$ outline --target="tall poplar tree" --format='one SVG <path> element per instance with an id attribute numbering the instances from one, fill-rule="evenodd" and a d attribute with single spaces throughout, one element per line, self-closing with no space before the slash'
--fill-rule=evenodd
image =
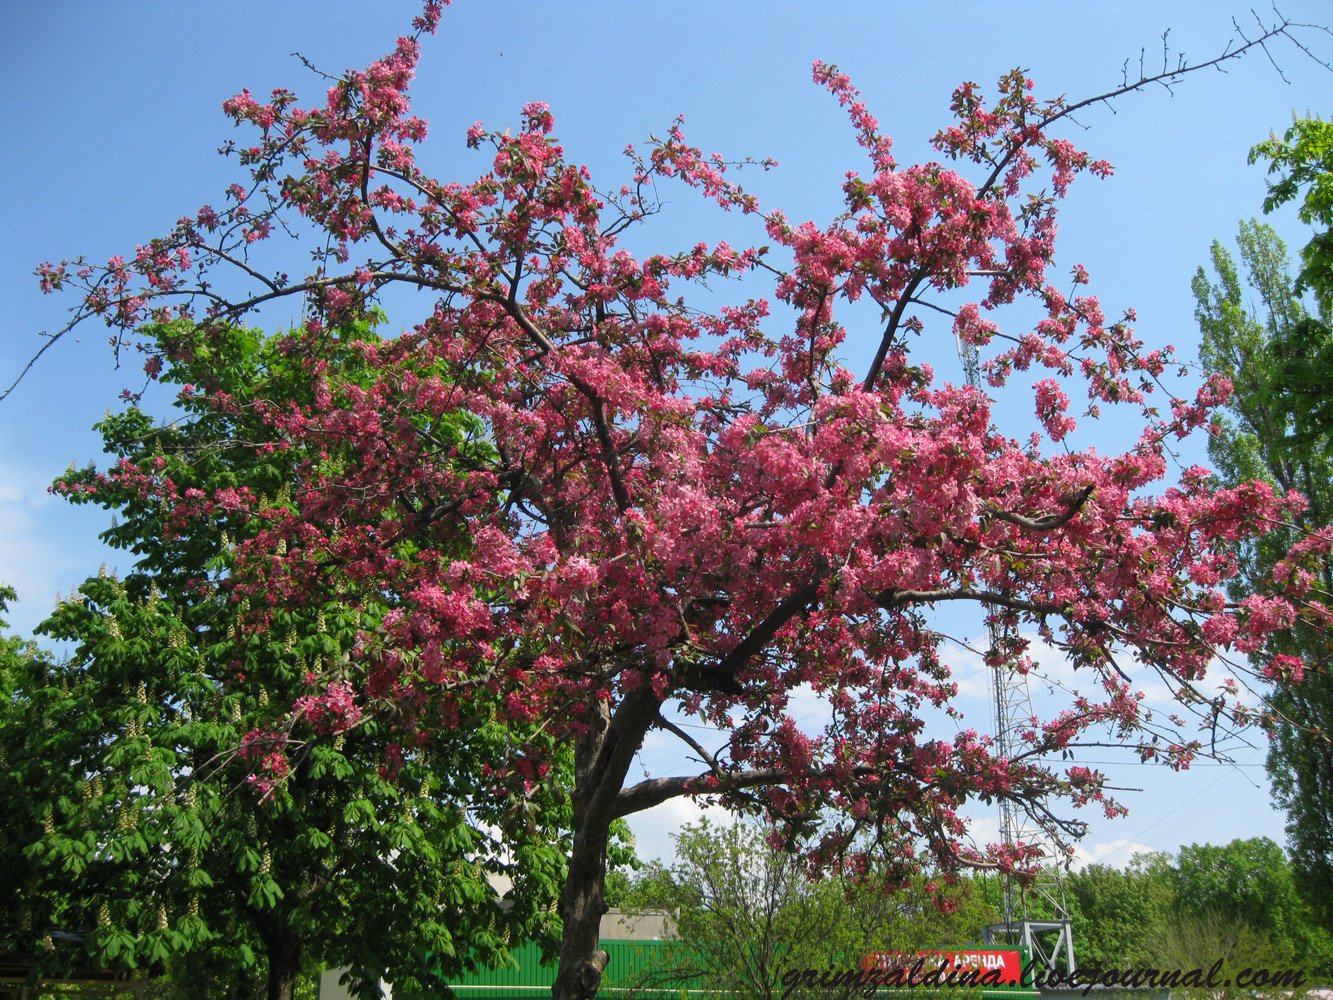
<path id="1" fill-rule="evenodd" d="M 1309 505 L 1284 529 L 1241 546 L 1242 573 L 1231 585 L 1237 594 L 1262 590 L 1274 567 L 1291 547 L 1327 525 L 1333 512 L 1333 457 L 1330 453 L 1330 427 L 1320 415 L 1333 403 L 1333 385 L 1315 376 L 1333 355 L 1328 308 L 1333 286 L 1307 267 L 1300 285 L 1292 275 L 1285 244 L 1268 224 L 1253 220 L 1241 223 L 1237 244 L 1239 262 L 1220 242 L 1212 244 L 1213 277 L 1200 268 L 1192 283 L 1202 335 L 1202 358 L 1209 371 L 1229 378 L 1236 388 L 1210 442 L 1210 454 L 1229 485 L 1262 478 L 1282 489 L 1304 493 Z M 1307 664 L 1303 684 L 1276 687 L 1269 698 L 1278 720 L 1268 760 L 1274 798 L 1288 814 L 1287 833 L 1293 861 L 1309 899 L 1327 924 L 1333 927 L 1333 685 L 1328 639 L 1296 623 L 1273 639 L 1273 648 L 1302 657 Z M 1333 588 L 1333 571 L 1326 557 L 1315 571 L 1325 601 Z M 1298 293 L 1308 287 L 1314 293 L 1312 306 Z"/>

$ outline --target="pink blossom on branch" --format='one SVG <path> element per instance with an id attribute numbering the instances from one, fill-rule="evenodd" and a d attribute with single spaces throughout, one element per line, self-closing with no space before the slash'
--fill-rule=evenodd
<path id="1" fill-rule="evenodd" d="M 300 297 L 310 320 L 282 342 L 309 382 L 306 403 L 271 398 L 251 403 L 279 440 L 309 456 L 289 504 L 234 491 L 184 496 L 151 468 L 123 467 L 110 474 L 180 520 L 224 508 L 260 528 L 236 545 L 228 586 L 259 630 L 278 607 L 330 601 L 391 605 L 335 681 L 294 705 L 295 723 L 335 731 L 376 712 L 416 738 L 446 740 L 456 727 L 535 722 L 575 760 L 573 849 L 565 895 L 561 995 L 587 995 L 610 822 L 678 795 L 706 795 L 761 808 L 788 834 L 818 832 L 804 842 L 814 862 L 860 867 L 869 841 L 905 873 L 925 849 L 946 873 L 969 865 L 1019 871 L 1035 863 L 1037 847 L 976 849 L 958 812 L 973 797 L 1012 799 L 1053 831 L 1078 832 L 1057 800 L 1118 812 L 1098 773 L 1046 759 L 1098 730 L 1178 767 L 1200 750 L 1200 734 L 1160 730 L 1125 677 L 1131 660 L 1167 679 L 1187 704 L 1219 651 L 1255 652 L 1299 615 L 1327 625 L 1296 551 L 1272 595 L 1231 605 L 1223 587 L 1237 573 L 1229 548 L 1278 524 L 1297 501 L 1258 487 L 1217 492 L 1201 471 L 1166 487 L 1168 441 L 1203 425 L 1227 389 L 1210 383 L 1188 402 L 1162 389 L 1169 352 L 1148 350 L 1134 335 L 1132 312 L 1111 323 L 1095 296 L 1063 294 L 1051 279 L 1059 202 L 1080 173 L 1110 173 L 1054 131 L 1075 104 L 1039 103 L 1022 73 L 1005 75 L 992 105 L 972 83 L 959 88 L 935 146 L 948 161 L 899 166 L 862 98 L 837 68 L 816 63 L 813 75 L 847 111 L 870 170 L 846 174 L 843 210 L 830 220 L 794 222 L 736 184 L 731 163 L 690 145 L 678 120 L 614 196 L 603 196 L 555 140 L 550 109 L 527 104 L 516 133 L 471 126 L 464 139 L 489 159 L 481 178 L 462 184 L 425 175 L 413 155 L 427 124 L 410 113 L 409 89 L 421 50 L 414 35 L 303 110 L 289 92 L 231 98 L 225 112 L 257 133 L 226 210 L 200 209 L 126 262 L 41 266 L 42 287 L 83 289 L 75 320 L 99 315 L 127 339 L 145 322 L 192 318 L 206 333 L 280 297 Z M 952 710 L 957 691 L 929 610 L 967 604 L 1002 628 L 994 669 L 1028 670 L 1025 632 L 1062 649 L 1096 692 L 1033 724 L 1009 759 L 976 732 L 943 742 L 925 734 L 925 713 Z M 755 219 L 767 248 L 701 241 L 638 258 L 619 235 L 657 208 L 647 192 L 671 178 Z M 1023 393 L 1015 372 L 1039 369 L 1029 404 L 1057 449 L 1004 434 L 985 393 L 938 380 L 920 354 L 934 297 L 955 301 L 953 335 L 979 352 L 991 391 Z M 381 289 L 403 283 L 434 294 L 432 315 L 395 339 L 359 347 L 365 365 L 353 379 L 331 370 L 320 348 L 374 308 Z M 1140 422 L 1138 443 L 1119 454 L 1068 448 L 1070 392 Z M 309 273 L 294 280 L 250 266 L 246 246 L 281 237 L 298 216 L 325 236 Z M 479 778 L 519 801 L 558 770 L 550 747 L 533 742 L 486 766 Z M 629 767 L 651 729 L 681 739 L 699 770 L 632 781 Z M 769 295 L 704 312 L 690 300 L 698 284 L 740 275 L 773 279 Z M 830 720 L 816 733 L 796 725 L 790 698 L 806 685 L 828 700 Z M 721 746 L 705 747 L 669 719 L 674 708 L 722 730 Z M 162 356 L 188 349 L 177 324 L 153 327 Z M 261 760 L 256 784 L 280 780 L 285 760 L 277 747 Z M 864 372 L 846 365 L 851 337 L 876 346 Z M 1236 690 L 1211 719 L 1252 716 Z M 883 322 L 867 331 L 849 306 L 871 301 Z M 1278 658 L 1255 672 L 1294 679 L 1300 666 Z M 237 402 L 203 384 L 194 390 L 222 411 Z M 434 31 L 441 4 L 428 4 L 416 32 Z M 215 274 L 251 291 L 223 299 Z"/>

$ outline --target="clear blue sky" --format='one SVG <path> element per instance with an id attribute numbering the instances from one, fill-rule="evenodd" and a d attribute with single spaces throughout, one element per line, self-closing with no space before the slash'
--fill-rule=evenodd
<path id="1" fill-rule="evenodd" d="M 619 151 L 685 114 L 691 140 L 731 156 L 773 156 L 782 166 L 754 183 L 768 204 L 796 219 L 824 220 L 835 211 L 842 173 L 863 166 L 834 102 L 809 82 L 809 63 L 819 57 L 849 72 L 896 143 L 900 163 L 930 156 L 926 141 L 946 120 L 950 89 L 965 79 L 987 85 L 1011 66 L 1027 67 L 1041 96 L 1087 97 L 1118 85 L 1122 63 L 1160 65 L 1162 32 L 1169 29 L 1172 52 L 1206 60 L 1227 44 L 1233 14 L 1252 31 L 1248 4 L 1159 2 L 1154 4 L 802 2 L 524 2 L 458 0 L 426 47 L 414 104 L 433 124 L 425 162 L 444 179 L 472 177 L 483 165 L 464 149 L 463 132 L 475 119 L 504 128 L 527 100 L 547 100 L 569 156 L 588 163 L 601 186 L 617 187 L 626 173 Z M 205 202 L 217 203 L 234 167 L 212 152 L 234 132 L 220 113 L 220 101 L 247 86 L 258 95 L 282 84 L 312 102 L 324 87 L 289 54 L 297 50 L 328 71 L 358 66 L 388 51 L 415 11 L 411 2 L 88 3 L 50 1 L 8 5 L 0 61 L 4 77 L 0 292 L 6 315 L 0 378 L 5 385 L 70 303 L 40 295 L 30 271 L 38 261 L 85 254 L 94 260 L 129 252 Z M 1246 164 L 1247 149 L 1299 113 L 1326 113 L 1333 77 L 1287 46 L 1273 51 L 1289 83 L 1260 55 L 1183 82 L 1172 95 L 1157 89 L 1087 113 L 1070 137 L 1117 166 L 1113 180 L 1079 182 L 1064 209 L 1060 264 L 1085 264 L 1109 314 L 1134 306 L 1143 338 L 1193 354 L 1197 340 L 1188 280 L 1215 238 L 1231 239 L 1239 218 L 1257 213 L 1265 190 L 1262 172 Z M 82 464 L 99 457 L 91 427 L 139 373 L 112 370 L 104 329 L 89 327 L 57 346 L 0 409 L 0 578 L 21 590 L 11 620 L 26 631 L 103 559 L 127 569 L 124 555 L 104 552 L 95 539 L 106 517 L 48 498 L 44 486 L 71 461 Z M 1261 750 L 1249 750 L 1238 767 L 1203 766 L 1183 777 L 1127 765 L 1113 771 L 1114 783 L 1147 789 L 1125 797 L 1132 815 L 1115 823 L 1095 821 L 1085 849 L 1116 863 L 1128 859 L 1116 840 L 1167 851 L 1190 842 L 1259 835 L 1281 839 L 1281 817 L 1269 808 Z M 720 220 L 684 190 L 672 192 L 663 230 L 681 239 L 718 238 Z M 669 810 L 635 825 L 647 853 L 669 851 L 666 828 L 689 810 Z M 1319 21 L 1328 5 L 1307 0 L 1282 5 L 1295 20 Z M 1294 244 L 1305 237 L 1285 215 L 1274 220 Z M 1325 57 L 1333 56 L 1333 38 L 1311 39 Z M 1202 441 L 1186 448 L 1186 461 L 1204 460 Z M 975 700 L 977 725 L 986 718 L 984 693 Z M 647 751 L 648 767 L 673 767 Z"/>

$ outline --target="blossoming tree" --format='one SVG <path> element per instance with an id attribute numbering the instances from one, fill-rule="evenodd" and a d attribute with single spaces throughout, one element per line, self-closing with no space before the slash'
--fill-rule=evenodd
<path id="1" fill-rule="evenodd" d="M 127 259 L 43 265 L 44 287 L 81 290 L 71 325 L 98 315 L 129 345 L 147 321 L 183 317 L 222 329 L 277 298 L 302 300 L 307 319 L 283 349 L 307 371 L 309 401 L 250 400 L 276 449 L 307 449 L 290 503 L 278 508 L 240 488 L 215 496 L 192 493 L 140 466 L 116 471 L 186 521 L 222 504 L 254 524 L 218 586 L 243 608 L 244 627 L 262 630 L 288 605 L 370 602 L 387 609 L 321 681 L 331 704 L 309 695 L 294 712 L 427 719 L 438 740 L 502 714 L 543 734 L 479 765 L 491 786 L 522 801 L 557 781 L 547 741 L 573 749 L 572 850 L 558 908 L 564 924 L 556 997 L 593 996 L 607 957 L 596 947 L 611 823 L 681 795 L 762 810 L 818 864 L 857 867 L 874 850 L 905 876 L 924 849 L 940 867 L 1024 868 L 1039 849 L 972 845 L 958 810 L 970 797 L 1007 798 L 1067 832 L 1057 800 L 1106 802 L 1100 773 L 1052 759 L 1104 730 L 1142 755 L 1185 767 L 1212 727 L 1254 719 L 1240 685 L 1212 694 L 1200 682 L 1219 651 L 1255 654 L 1254 672 L 1284 682 L 1300 675 L 1299 660 L 1261 655 L 1264 639 L 1302 615 L 1325 622 L 1302 562 L 1329 537 L 1308 537 L 1278 569 L 1279 590 L 1231 604 L 1223 586 L 1237 571 L 1230 547 L 1301 503 L 1260 483 L 1218 490 L 1205 469 L 1188 468 L 1167 486 L 1169 443 L 1202 425 L 1229 388 L 1216 378 L 1184 400 L 1163 388 L 1170 351 L 1146 349 L 1125 318 L 1108 321 L 1078 267 L 1066 292 L 1052 275 L 1058 203 L 1077 174 L 1110 172 L 1055 131 L 1083 103 L 1039 102 L 1021 72 L 1004 76 L 993 104 L 971 83 L 954 92 L 954 122 L 933 140 L 943 161 L 903 166 L 849 80 L 833 66 L 815 64 L 814 77 L 845 110 L 870 166 L 846 177 L 843 212 L 825 223 L 794 222 L 737 185 L 727 163 L 688 144 L 680 124 L 632 158 L 628 185 L 602 194 L 554 140 L 549 109 L 528 104 L 516 134 L 472 127 L 467 144 L 491 152 L 487 173 L 468 183 L 438 181 L 418 168 L 414 150 L 427 131 L 406 100 L 423 33 L 434 31 L 443 5 L 434 0 L 390 55 L 333 83 L 323 104 L 305 109 L 284 89 L 261 101 L 245 91 L 223 104 L 228 116 L 253 128 L 253 144 L 231 148 L 247 171 L 219 210 L 206 206 Z M 1098 691 L 1031 725 L 1020 752 L 1002 759 L 982 732 L 933 739 L 923 718 L 957 696 L 931 609 L 971 604 L 997 628 L 989 666 L 1026 672 L 1032 639 L 1060 648 Z M 769 246 L 735 249 L 723 242 L 636 256 L 622 245 L 624 234 L 658 209 L 653 186 L 671 177 L 757 224 Z M 393 340 L 356 345 L 376 377 L 334 393 L 325 386 L 324 352 L 394 286 L 430 291 L 431 315 Z M 1092 419 L 1107 407 L 1140 420 L 1139 439 L 1119 454 L 1071 446 L 1073 391 Z M 676 736 L 699 762 L 698 771 L 630 779 L 631 765 L 650 731 Z M 1142 673 L 1157 673 L 1206 721 L 1202 735 L 1151 717 L 1134 685 Z M 929 341 L 955 341 L 980 354 L 987 389 L 940 380 L 918 355 Z M 709 279 L 771 280 L 771 294 L 701 311 L 690 292 Z M 313 246 L 313 269 L 297 277 L 264 269 L 257 245 L 287 235 Z M 1038 433 L 1019 441 L 996 426 L 991 395 L 1031 394 Z M 807 685 L 829 705 L 822 730 L 802 730 L 789 710 L 793 692 Z M 431 431 L 448 414 L 468 414 L 490 452 Z M 147 370 L 189 349 L 158 323 Z M 854 373 L 844 363 L 848 338 L 874 340 L 870 364 Z M 722 746 L 706 747 L 677 722 L 687 716 L 722 729 Z M 221 409 L 242 404 L 205 380 L 193 390 Z M 1284 22 L 1227 57 L 1293 34 Z M 258 783 L 281 778 L 281 750 L 273 750 Z M 321 442 L 359 461 L 320 462 Z M 1182 67 L 1093 100 L 1177 77 Z"/>

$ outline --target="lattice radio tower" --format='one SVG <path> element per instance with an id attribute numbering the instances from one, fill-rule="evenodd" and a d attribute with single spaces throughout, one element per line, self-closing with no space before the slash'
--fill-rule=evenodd
<path id="1" fill-rule="evenodd" d="M 1049 833 L 1031 821 L 1027 813 L 1007 798 L 1000 798 L 1000 823 L 1002 843 L 1008 848 L 1019 844 L 1046 843 L 1048 847 L 1037 882 L 1024 889 L 1012 875 L 1003 875 L 1003 922 L 984 928 L 985 943 L 1025 947 L 1032 961 L 1048 969 L 1076 970 L 1071 924 L 1061 875 Z M 1001 666 L 994 668 L 992 685 L 995 716 L 995 755 L 1009 760 L 1020 751 L 1022 730 L 1029 728 L 1033 710 L 1027 674 Z M 959 341 L 958 350 L 970 387 L 981 389 L 977 346 Z M 1002 629 L 993 619 L 988 622 L 988 637 L 992 649 L 1004 648 Z"/>

